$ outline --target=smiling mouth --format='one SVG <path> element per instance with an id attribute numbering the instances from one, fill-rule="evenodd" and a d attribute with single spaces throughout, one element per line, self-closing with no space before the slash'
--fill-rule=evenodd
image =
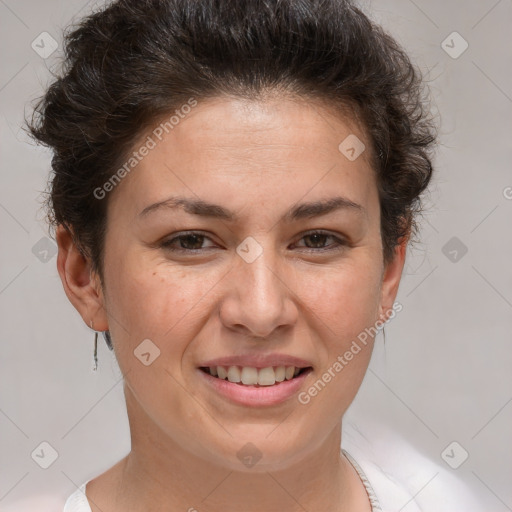
<path id="1" fill-rule="evenodd" d="M 311 372 L 313 367 L 307 367 L 301 368 L 293 366 L 286 366 L 268 367 L 259 369 L 254 367 L 226 366 L 214 366 L 212 367 L 199 367 L 199 369 L 208 375 L 221 380 L 226 380 L 234 384 L 238 384 L 242 386 L 259 387 L 265 387 L 278 385 L 282 382 L 290 381 L 302 375 Z"/>

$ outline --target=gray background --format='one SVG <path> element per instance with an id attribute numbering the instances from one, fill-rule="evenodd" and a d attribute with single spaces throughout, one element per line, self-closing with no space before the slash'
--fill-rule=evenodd
<path id="1" fill-rule="evenodd" d="M 434 0 L 383 0 L 363 3 L 361 7 L 393 34 L 427 75 L 440 125 L 440 147 L 436 157 L 436 175 L 424 204 L 428 210 L 421 224 L 421 243 L 410 248 L 398 298 L 404 309 L 386 328 L 386 346 L 380 334 L 370 368 L 349 416 L 387 425 L 399 432 L 432 460 L 445 465 L 439 454 L 454 440 L 470 453 L 467 461 L 455 471 L 479 494 L 487 512 L 512 510 L 510 426 L 512 422 L 512 336 L 512 239 L 511 232 L 512 198 L 511 147 L 512 101 L 510 36 L 512 15 L 512 0 Z M 15 510 L 13 503 L 30 496 L 38 496 L 39 510 L 45 510 L 43 493 L 63 501 L 80 483 L 110 467 L 127 453 L 130 444 L 120 373 L 101 337 L 99 347 L 100 371 L 92 372 L 93 335 L 66 298 L 56 269 L 55 244 L 49 241 L 40 206 L 50 166 L 50 152 L 27 142 L 27 136 L 20 128 L 31 101 L 39 97 L 51 78 L 49 70 L 59 63 L 62 28 L 102 3 L 79 0 L 0 0 L 2 65 L 0 69 L 1 143 L 0 227 L 1 231 L 0 304 L 1 363 L 0 376 L 0 510 Z M 60 457 L 45 471 L 30 456 L 43 440 L 51 444 Z M 46 31 L 60 43 L 56 53 L 44 60 L 30 45 Z M 453 59 L 440 45 L 455 30 L 470 44 L 465 52 Z M 461 39 L 447 39 L 453 53 L 461 50 Z"/>

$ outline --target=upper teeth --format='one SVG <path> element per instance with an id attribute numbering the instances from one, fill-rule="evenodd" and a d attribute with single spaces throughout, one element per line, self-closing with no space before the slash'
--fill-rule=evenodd
<path id="1" fill-rule="evenodd" d="M 219 366 L 214 367 L 209 367 L 209 371 L 212 376 L 217 376 L 221 379 L 228 379 L 228 381 L 235 383 L 241 383 L 247 385 L 272 385 L 278 382 L 291 379 L 299 373 L 300 369 L 294 366 L 290 366 L 268 367 L 260 369 L 253 367 L 243 367 L 231 366 L 227 367 Z"/>

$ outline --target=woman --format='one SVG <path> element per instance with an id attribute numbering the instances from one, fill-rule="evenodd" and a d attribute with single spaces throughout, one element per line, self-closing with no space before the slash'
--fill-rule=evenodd
<path id="1" fill-rule="evenodd" d="M 385 482 L 375 489 L 355 459 L 341 447 L 342 420 L 365 376 L 377 332 L 401 307 L 395 301 L 409 241 L 414 237 L 421 196 L 432 176 L 430 152 L 436 136 L 422 96 L 421 77 L 399 45 L 348 1 L 120 0 L 84 20 L 67 37 L 65 69 L 38 105 L 31 129 L 34 137 L 55 151 L 48 211 L 59 248 L 58 270 L 67 296 L 88 326 L 104 335 L 122 370 L 132 444 L 130 453 L 109 470 L 82 485 L 67 501 L 65 511 L 197 510 L 202 511 L 365 511 L 391 510 Z"/>

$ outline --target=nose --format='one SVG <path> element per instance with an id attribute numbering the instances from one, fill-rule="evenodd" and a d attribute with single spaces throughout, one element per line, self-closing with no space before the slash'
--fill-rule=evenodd
<path id="1" fill-rule="evenodd" d="M 234 267 L 227 277 L 229 281 L 220 308 L 221 321 L 228 329 L 237 331 L 252 338 L 268 338 L 279 328 L 289 327 L 297 323 L 298 313 L 293 285 L 288 278 L 289 274 L 284 265 L 279 262 L 270 249 L 265 249 L 259 257 L 250 263 L 239 258 Z"/>

